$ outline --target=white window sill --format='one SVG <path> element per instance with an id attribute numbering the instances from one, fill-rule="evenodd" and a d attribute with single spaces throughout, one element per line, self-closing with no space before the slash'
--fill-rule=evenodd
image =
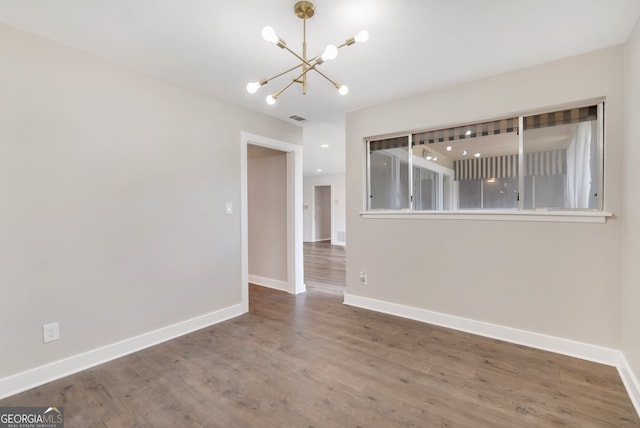
<path id="1" fill-rule="evenodd" d="M 522 211 L 490 210 L 470 210 L 448 211 L 420 211 L 398 210 L 377 210 L 373 211 L 360 212 L 361 217 L 367 219 L 377 218 L 382 219 L 422 219 L 445 220 L 470 220 L 493 221 L 516 221 L 539 222 L 559 222 L 582 223 L 606 223 L 606 218 L 614 216 L 611 213 L 599 211 L 573 211 L 529 210 Z"/>

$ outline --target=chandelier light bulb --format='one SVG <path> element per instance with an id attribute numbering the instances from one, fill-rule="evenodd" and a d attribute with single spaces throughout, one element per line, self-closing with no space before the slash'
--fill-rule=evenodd
<path id="1" fill-rule="evenodd" d="M 338 48 L 334 45 L 328 45 L 323 53 L 321 57 L 323 61 L 332 60 L 336 58 L 338 53 Z"/>
<path id="2" fill-rule="evenodd" d="M 274 105 L 276 101 L 276 98 L 272 95 L 268 95 L 266 98 L 266 100 L 267 104 L 272 105 Z"/>
<path id="3" fill-rule="evenodd" d="M 246 87 L 247 91 L 251 94 L 255 94 L 259 87 L 260 87 L 260 83 L 258 82 L 250 82 L 252 83 L 248 83 Z"/>
<path id="4" fill-rule="evenodd" d="M 368 32 L 365 30 L 361 30 L 354 38 L 356 43 L 366 42 L 368 40 L 369 36 Z"/>
<path id="5" fill-rule="evenodd" d="M 340 85 L 338 89 L 339 94 L 344 96 L 345 95 L 348 93 L 349 89 L 346 85 Z"/>
<path id="6" fill-rule="evenodd" d="M 263 28 L 262 32 L 262 36 L 265 40 L 273 43 L 276 44 L 279 42 L 279 38 L 272 27 L 268 26 L 267 26 Z"/>

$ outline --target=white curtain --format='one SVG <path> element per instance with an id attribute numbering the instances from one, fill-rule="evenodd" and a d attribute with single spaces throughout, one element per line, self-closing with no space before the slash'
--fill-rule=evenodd
<path id="1" fill-rule="evenodd" d="M 575 134 L 567 150 L 567 177 L 565 191 L 565 208 L 588 208 L 591 185 L 591 145 L 592 133 L 591 122 L 586 121 L 578 124 Z"/>

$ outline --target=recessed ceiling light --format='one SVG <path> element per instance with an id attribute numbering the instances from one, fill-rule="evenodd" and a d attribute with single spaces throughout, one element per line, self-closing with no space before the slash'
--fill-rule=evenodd
<path id="1" fill-rule="evenodd" d="M 465 134 L 466 136 L 470 136 L 472 132 L 470 131 L 472 130 L 467 130 Z"/>
<path id="2" fill-rule="evenodd" d="M 480 153 L 476 153 L 473 155 L 477 158 L 478 158 L 482 155 Z"/>
<path id="3" fill-rule="evenodd" d="M 320 169 L 316 169 L 316 172 L 321 172 L 324 170 Z"/>
<path id="4" fill-rule="evenodd" d="M 437 159 L 437 155 L 435 158 L 434 156 L 432 160 L 434 161 L 437 161 L 438 157 Z"/>
<path id="5" fill-rule="evenodd" d="M 462 152 L 463 156 L 466 156 L 467 155 L 467 151 L 465 150 Z"/>
<path id="6" fill-rule="evenodd" d="M 320 147 L 323 148 L 327 148 L 330 146 L 327 144 L 321 144 Z"/>
<path id="7" fill-rule="evenodd" d="M 452 150 L 452 146 L 447 146 L 446 149 L 447 151 L 451 151 Z"/>

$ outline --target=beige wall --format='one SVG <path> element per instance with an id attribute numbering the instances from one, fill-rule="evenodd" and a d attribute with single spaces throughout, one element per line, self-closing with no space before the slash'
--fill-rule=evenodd
<path id="1" fill-rule="evenodd" d="M 638 127 L 638 118 L 640 118 L 640 20 L 636 26 L 626 45 L 625 84 L 625 123 L 624 172 L 623 182 L 624 196 L 624 217 L 622 234 L 623 238 L 622 286 L 622 348 L 629 363 L 634 371 L 636 378 L 640 380 L 640 263 L 640 169 L 637 162 L 640 157 L 640 131 Z"/>
<path id="2" fill-rule="evenodd" d="M 301 145 L 301 128 L 249 111 L 0 24 L 0 237 L 0 286 L 2 291 L 0 317 L 0 378 L 241 302 L 240 202 L 240 132 L 245 131 Z M 43 346 L 41 324 L 59 320 L 62 340 Z M 233 202 L 234 215 L 225 215 L 224 203 Z"/>
<path id="3" fill-rule="evenodd" d="M 287 212 L 286 153 L 263 147 L 248 145 L 248 178 L 247 182 L 248 190 L 248 257 L 249 275 L 279 281 L 287 282 L 287 230 L 286 226 Z"/>
<path id="4" fill-rule="evenodd" d="M 619 46 L 470 83 L 453 88 L 350 113 L 347 118 L 347 228 L 349 235 L 349 250 L 347 254 L 347 292 L 352 295 L 382 300 L 597 345 L 620 348 L 620 281 L 621 223 L 616 216 L 605 224 L 409 219 L 363 219 L 358 215 L 363 208 L 365 181 L 365 147 L 362 137 L 483 120 L 599 97 L 606 97 L 606 208 L 619 217 L 622 208 L 623 90 L 623 47 Z M 368 273 L 368 286 L 359 285 L 358 274 L 361 270 Z"/>

